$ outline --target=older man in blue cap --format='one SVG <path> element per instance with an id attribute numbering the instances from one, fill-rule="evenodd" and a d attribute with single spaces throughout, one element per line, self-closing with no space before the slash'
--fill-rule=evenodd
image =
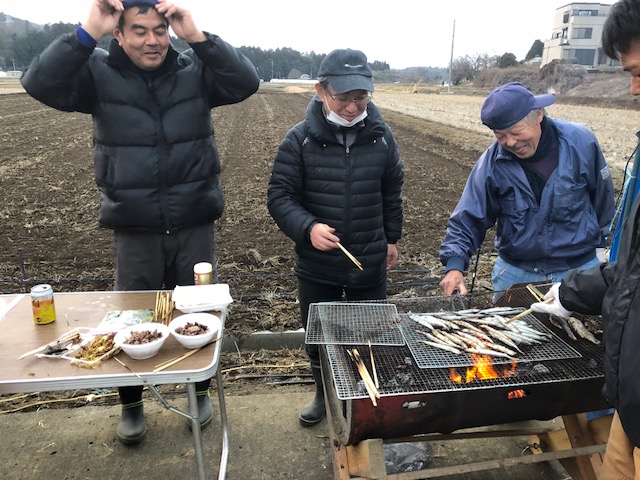
<path id="1" fill-rule="evenodd" d="M 100 226 L 114 230 L 116 290 L 158 290 L 193 284 L 193 265 L 200 262 L 215 263 L 213 222 L 222 215 L 223 198 L 220 176 L 221 167 L 215 142 L 211 114 L 212 107 L 240 102 L 255 92 L 260 84 L 256 69 L 246 57 L 216 35 L 198 30 L 190 12 L 167 0 L 93 0 L 87 19 L 73 34 L 63 35 L 34 60 L 21 79 L 26 91 L 36 99 L 56 109 L 91 114 L 93 118 L 96 180 L 101 195 Z M 123 414 L 117 429 L 118 438 L 126 445 L 142 442 L 146 432 L 141 385 L 119 388 Z M 213 410 L 209 398 L 209 379 L 196 384 L 199 423 L 203 427 L 211 422 Z M 189 43 L 190 49 L 179 54 L 170 44 L 169 26 L 180 39 Z M 111 33 L 114 37 L 106 50 L 96 48 L 97 42 Z"/>
<path id="2" fill-rule="evenodd" d="M 555 97 L 549 94 L 535 95 L 519 83 L 509 83 L 492 90 L 481 108 L 481 121 L 494 132 L 496 140 L 482 155 L 472 170 L 460 199 L 448 222 L 446 235 L 438 253 L 447 273 L 439 284 L 446 296 L 456 292 L 467 294 L 463 276 L 471 257 L 481 245 L 488 229 L 497 224 L 495 246 L 499 255 L 492 271 L 492 290 L 500 292 L 517 283 L 544 281 L 558 282 L 570 268 L 588 268 L 603 260 L 607 237 L 614 212 L 614 191 L 608 168 L 596 138 L 587 128 L 581 125 L 547 117 L 545 108 L 554 103 Z"/>

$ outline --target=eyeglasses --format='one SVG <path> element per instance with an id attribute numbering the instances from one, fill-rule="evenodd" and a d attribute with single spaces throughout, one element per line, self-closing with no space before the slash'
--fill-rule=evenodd
<path id="1" fill-rule="evenodd" d="M 346 106 L 353 102 L 360 106 L 368 104 L 372 100 L 373 96 L 371 93 L 369 93 L 355 97 L 350 98 L 344 95 L 332 95 L 326 88 L 325 90 L 326 94 L 330 97 L 335 101 L 344 106 Z"/>

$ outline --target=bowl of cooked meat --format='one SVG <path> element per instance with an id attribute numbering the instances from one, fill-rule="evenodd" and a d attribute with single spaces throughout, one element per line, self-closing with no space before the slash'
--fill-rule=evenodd
<path id="1" fill-rule="evenodd" d="M 131 359 L 141 360 L 150 358 L 156 355 L 170 334 L 170 328 L 162 323 L 148 322 L 129 326 L 119 331 L 116 335 L 114 339 L 115 344 L 123 350 Z"/>
<path id="2" fill-rule="evenodd" d="M 200 312 L 181 315 L 169 323 L 169 329 L 171 333 L 182 346 L 189 349 L 199 348 L 204 346 L 212 341 L 219 339 L 219 333 L 221 330 L 221 321 L 219 317 L 210 313 Z"/>

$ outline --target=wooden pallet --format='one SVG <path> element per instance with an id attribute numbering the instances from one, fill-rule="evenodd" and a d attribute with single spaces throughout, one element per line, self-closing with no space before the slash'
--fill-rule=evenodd
<path id="1" fill-rule="evenodd" d="M 470 431 L 448 434 L 433 434 L 389 440 L 387 443 L 436 441 L 521 436 L 530 436 L 528 448 L 533 452 L 522 456 L 425 469 L 417 471 L 392 474 L 387 474 L 384 460 L 383 439 L 368 439 L 352 446 L 343 446 L 334 431 L 330 412 L 327 408 L 328 422 L 332 444 L 332 455 L 334 475 L 334 480 L 368 480 L 372 479 L 393 480 L 415 480 L 467 473 L 554 460 L 559 460 L 574 480 L 596 480 L 601 467 L 612 415 L 587 422 L 584 414 L 562 416 L 564 428 L 555 429 L 531 427 L 511 429 L 497 426 L 495 430 Z"/>

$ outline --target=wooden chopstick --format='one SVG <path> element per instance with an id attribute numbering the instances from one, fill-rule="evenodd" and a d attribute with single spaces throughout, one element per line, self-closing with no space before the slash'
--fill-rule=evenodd
<path id="1" fill-rule="evenodd" d="M 158 372 L 176 364 L 185 359 L 196 353 L 202 349 L 220 340 L 223 336 L 219 336 L 208 343 L 202 347 L 197 348 L 190 351 L 180 356 L 170 360 L 157 364 L 154 368 L 153 373 Z"/>
<path id="2" fill-rule="evenodd" d="M 376 388 L 379 388 L 379 383 L 375 364 L 372 349 L 371 341 L 369 339 L 368 343 L 369 347 L 370 359 L 371 362 L 373 375 Z"/>
<path id="3" fill-rule="evenodd" d="M 543 301 L 543 296 L 539 290 L 531 284 L 528 284 L 526 287 L 527 289 L 538 302 Z"/>
<path id="4" fill-rule="evenodd" d="M 156 302 L 154 312 L 154 321 L 167 325 L 171 320 L 174 309 L 174 303 L 172 299 L 172 292 L 166 292 L 158 291 L 156 297 Z"/>
<path id="5" fill-rule="evenodd" d="M 363 268 L 361 262 L 354 257 L 346 248 L 342 246 L 340 242 L 337 242 L 337 245 L 348 258 L 361 270 L 363 270 Z"/>
<path id="6" fill-rule="evenodd" d="M 152 372 L 158 372 L 176 364 L 201 350 L 204 347 L 199 347 L 201 348 L 194 349 L 186 353 L 181 356 L 157 365 Z"/>
<path id="7" fill-rule="evenodd" d="M 59 342 L 63 342 L 72 338 L 77 334 L 71 334 L 68 332 L 58 338 L 58 339 L 36 348 L 19 356 L 16 360 L 20 360 L 34 354 L 46 349 L 49 346 L 55 346 Z"/>
<path id="8" fill-rule="evenodd" d="M 379 392 L 373 381 L 360 356 L 358 351 L 354 348 L 351 352 L 347 349 L 348 354 L 356 364 L 359 373 L 365 385 L 368 394 L 374 406 L 377 406 L 377 400 L 380 396 Z"/>
<path id="9" fill-rule="evenodd" d="M 508 323 L 519 319 L 527 315 L 531 314 L 534 310 L 531 308 L 528 309 L 505 321 Z M 546 304 L 553 303 L 554 299 L 553 297 L 541 302 Z"/>

